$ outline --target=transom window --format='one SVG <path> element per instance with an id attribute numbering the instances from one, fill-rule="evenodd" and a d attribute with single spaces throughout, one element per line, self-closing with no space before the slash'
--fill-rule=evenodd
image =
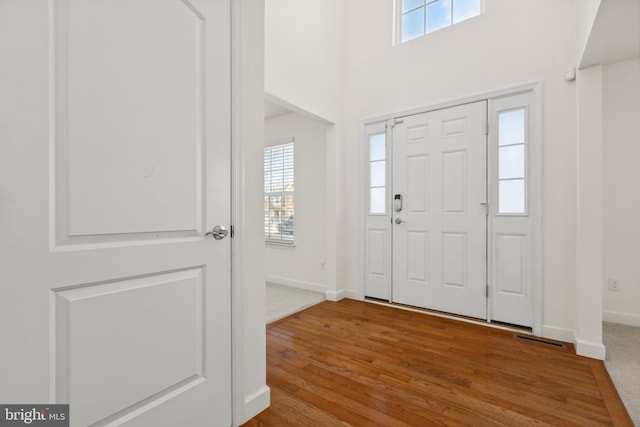
<path id="1" fill-rule="evenodd" d="M 482 8 L 482 0 L 401 0 L 400 42 L 405 42 L 420 36 L 465 20 L 481 14 Z"/>
<path id="2" fill-rule="evenodd" d="M 280 145 L 264 148 L 264 219 L 265 241 L 284 244 L 294 244 L 294 143 Z"/>

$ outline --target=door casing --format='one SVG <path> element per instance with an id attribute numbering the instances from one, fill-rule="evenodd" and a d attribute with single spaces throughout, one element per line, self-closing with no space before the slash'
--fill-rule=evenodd
<path id="1" fill-rule="evenodd" d="M 361 177 L 363 193 L 367 195 L 369 190 L 368 175 L 368 136 L 385 128 L 387 141 L 391 141 L 391 123 L 397 118 L 456 106 L 484 100 L 488 100 L 489 110 L 489 147 L 495 140 L 494 120 L 491 116 L 494 100 L 526 94 L 529 100 L 528 109 L 529 142 L 528 155 L 528 193 L 530 222 L 527 229 L 530 234 L 527 280 L 530 285 L 529 295 L 531 299 L 532 321 L 530 326 L 534 335 L 543 336 L 542 305 L 542 230 L 541 221 L 542 215 L 542 83 L 538 82 L 501 90 L 489 92 L 470 97 L 410 110 L 388 114 L 361 121 L 360 132 L 361 136 L 360 155 L 364 162 Z M 368 297 L 368 283 L 377 281 L 377 285 L 373 286 L 379 292 L 383 287 L 385 282 L 391 280 L 390 272 L 393 267 L 390 260 L 390 255 L 382 260 L 382 265 L 387 265 L 388 277 L 379 274 L 375 277 L 369 274 L 369 266 L 370 260 L 368 244 L 370 229 L 370 217 L 377 223 L 378 238 L 382 239 L 385 231 L 389 233 L 385 238 L 390 240 L 391 226 L 391 219 L 382 219 L 383 215 L 373 216 L 369 215 L 368 197 L 362 198 L 361 212 L 364 218 L 362 229 L 361 271 L 363 272 L 362 298 Z M 490 214 L 487 225 L 488 235 L 488 262 L 487 269 L 490 282 L 495 274 L 491 261 L 491 253 L 493 246 L 494 220 Z M 492 322 L 492 299 L 491 295 L 494 290 L 490 283 L 488 304 L 487 322 Z M 496 200 L 495 191 L 489 181 L 488 191 L 489 201 Z M 491 170 L 497 168 L 490 155 L 488 161 L 489 179 L 491 180 Z M 390 297 L 390 291 L 388 295 L 372 298 L 385 300 Z M 390 214 L 392 200 L 388 199 L 388 214 Z M 387 157 L 391 154 L 387 142 Z M 387 177 L 392 172 L 387 168 Z"/>

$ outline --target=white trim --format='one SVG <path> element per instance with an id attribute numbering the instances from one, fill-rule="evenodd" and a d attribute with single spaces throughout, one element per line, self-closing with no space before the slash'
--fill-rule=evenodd
<path id="1" fill-rule="evenodd" d="M 245 414 L 250 414 L 245 419 L 239 420 L 239 423 L 237 425 L 243 424 L 264 410 L 269 407 L 270 401 L 270 388 L 267 386 L 265 386 L 260 389 L 246 398 L 244 401 Z"/>
<path id="2" fill-rule="evenodd" d="M 632 326 L 640 327 L 640 315 L 631 313 L 620 312 L 610 311 L 603 311 L 603 321 L 621 324 Z"/>
<path id="3" fill-rule="evenodd" d="M 554 340 L 559 341 L 574 343 L 574 345 L 576 341 L 574 331 L 569 329 L 552 326 L 544 325 L 541 327 L 542 331 L 542 337 Z"/>
<path id="4" fill-rule="evenodd" d="M 305 290 L 316 292 L 324 294 L 327 292 L 327 286 L 320 284 L 293 279 L 277 276 L 270 275 L 266 275 L 266 282 L 268 282 L 276 284 L 290 287 Z"/>
<path id="5" fill-rule="evenodd" d="M 531 199 L 535 202 L 531 203 L 530 213 L 534 219 L 532 223 L 532 234 L 534 238 L 532 244 L 532 269 L 531 278 L 534 284 L 532 292 L 533 302 L 533 333 L 540 336 L 543 331 L 543 252 L 542 206 L 543 202 L 543 172 L 543 131 L 542 96 L 543 84 L 540 82 L 535 84 L 531 91 L 532 102 L 529 107 L 530 121 L 530 134 L 531 142 L 530 147 L 536 148 L 528 152 L 535 167 L 535 171 L 530 176 Z"/>
<path id="6" fill-rule="evenodd" d="M 364 298 L 362 291 L 358 291 L 351 289 L 342 289 L 337 291 L 326 291 L 325 296 L 326 300 L 334 302 L 337 302 L 345 298 L 357 300 L 363 300 Z"/>
<path id="7" fill-rule="evenodd" d="M 291 144 L 295 142 L 295 138 L 293 137 L 286 137 L 284 138 L 283 138 L 272 141 L 265 143 L 264 148 L 268 148 L 281 145 Z"/>
<path id="8" fill-rule="evenodd" d="M 265 247 L 267 248 L 288 249 L 295 249 L 296 247 L 295 242 L 293 241 L 289 242 L 283 241 L 269 240 L 265 240 Z"/>
<path id="9" fill-rule="evenodd" d="M 582 356 L 601 360 L 605 360 L 606 352 L 605 346 L 601 343 L 597 343 L 595 342 L 578 340 L 576 344 L 576 354 Z"/>
<path id="10" fill-rule="evenodd" d="M 506 96 L 515 95 L 520 93 L 531 92 L 538 88 L 542 87 L 542 82 L 535 82 L 507 88 L 499 89 L 490 92 L 486 92 L 443 102 L 440 102 L 421 107 L 414 108 L 393 113 L 389 113 L 363 120 L 362 123 L 363 126 L 379 122 L 385 122 L 385 121 L 442 109 L 485 100 Z"/>
<path id="11" fill-rule="evenodd" d="M 243 35 L 245 10 L 244 5 L 244 0 L 232 0 L 231 5 L 231 221 L 237 231 L 231 241 L 231 331 L 232 421 L 234 426 L 239 426 L 245 422 L 244 415 L 246 411 L 246 405 L 244 397 L 244 302 L 244 259 L 243 255 L 244 235 L 242 231 L 245 223 L 245 213 L 243 201 L 245 193 L 244 172 L 244 146 L 243 119 L 244 105 L 243 101 L 244 93 L 244 66 L 243 55 L 245 48 L 245 43 Z"/>

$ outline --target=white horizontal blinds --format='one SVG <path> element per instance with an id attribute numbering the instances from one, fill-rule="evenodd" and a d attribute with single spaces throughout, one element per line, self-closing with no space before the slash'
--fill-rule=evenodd
<path id="1" fill-rule="evenodd" d="M 264 153 L 264 195 L 265 241 L 293 244 L 294 240 L 294 143 L 288 143 L 281 145 L 265 148 Z"/>
<path id="2" fill-rule="evenodd" d="M 385 133 L 380 133 L 369 136 L 369 143 L 370 160 L 369 165 L 369 185 L 370 189 L 369 193 L 369 214 L 386 214 L 386 140 Z"/>
<path id="3" fill-rule="evenodd" d="M 519 108 L 508 111 L 503 111 L 498 114 L 498 213 L 503 214 L 526 214 L 526 108 Z"/>

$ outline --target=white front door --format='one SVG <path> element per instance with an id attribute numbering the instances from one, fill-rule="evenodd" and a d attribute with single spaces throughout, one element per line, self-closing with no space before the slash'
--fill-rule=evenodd
<path id="1" fill-rule="evenodd" d="M 230 238 L 218 240 L 204 234 L 218 224 L 230 227 L 230 6 L 228 0 L 4 0 L 0 6 L 0 402 L 21 404 L 70 403 L 71 426 L 106 425 L 148 426 L 230 426 L 231 420 Z"/>
<path id="2" fill-rule="evenodd" d="M 486 101 L 475 103 L 404 117 L 397 121 L 393 129 L 393 173 L 392 196 L 393 258 L 392 301 L 399 303 L 485 319 L 487 315 L 486 280 L 487 251 L 486 244 L 487 210 Z"/>

